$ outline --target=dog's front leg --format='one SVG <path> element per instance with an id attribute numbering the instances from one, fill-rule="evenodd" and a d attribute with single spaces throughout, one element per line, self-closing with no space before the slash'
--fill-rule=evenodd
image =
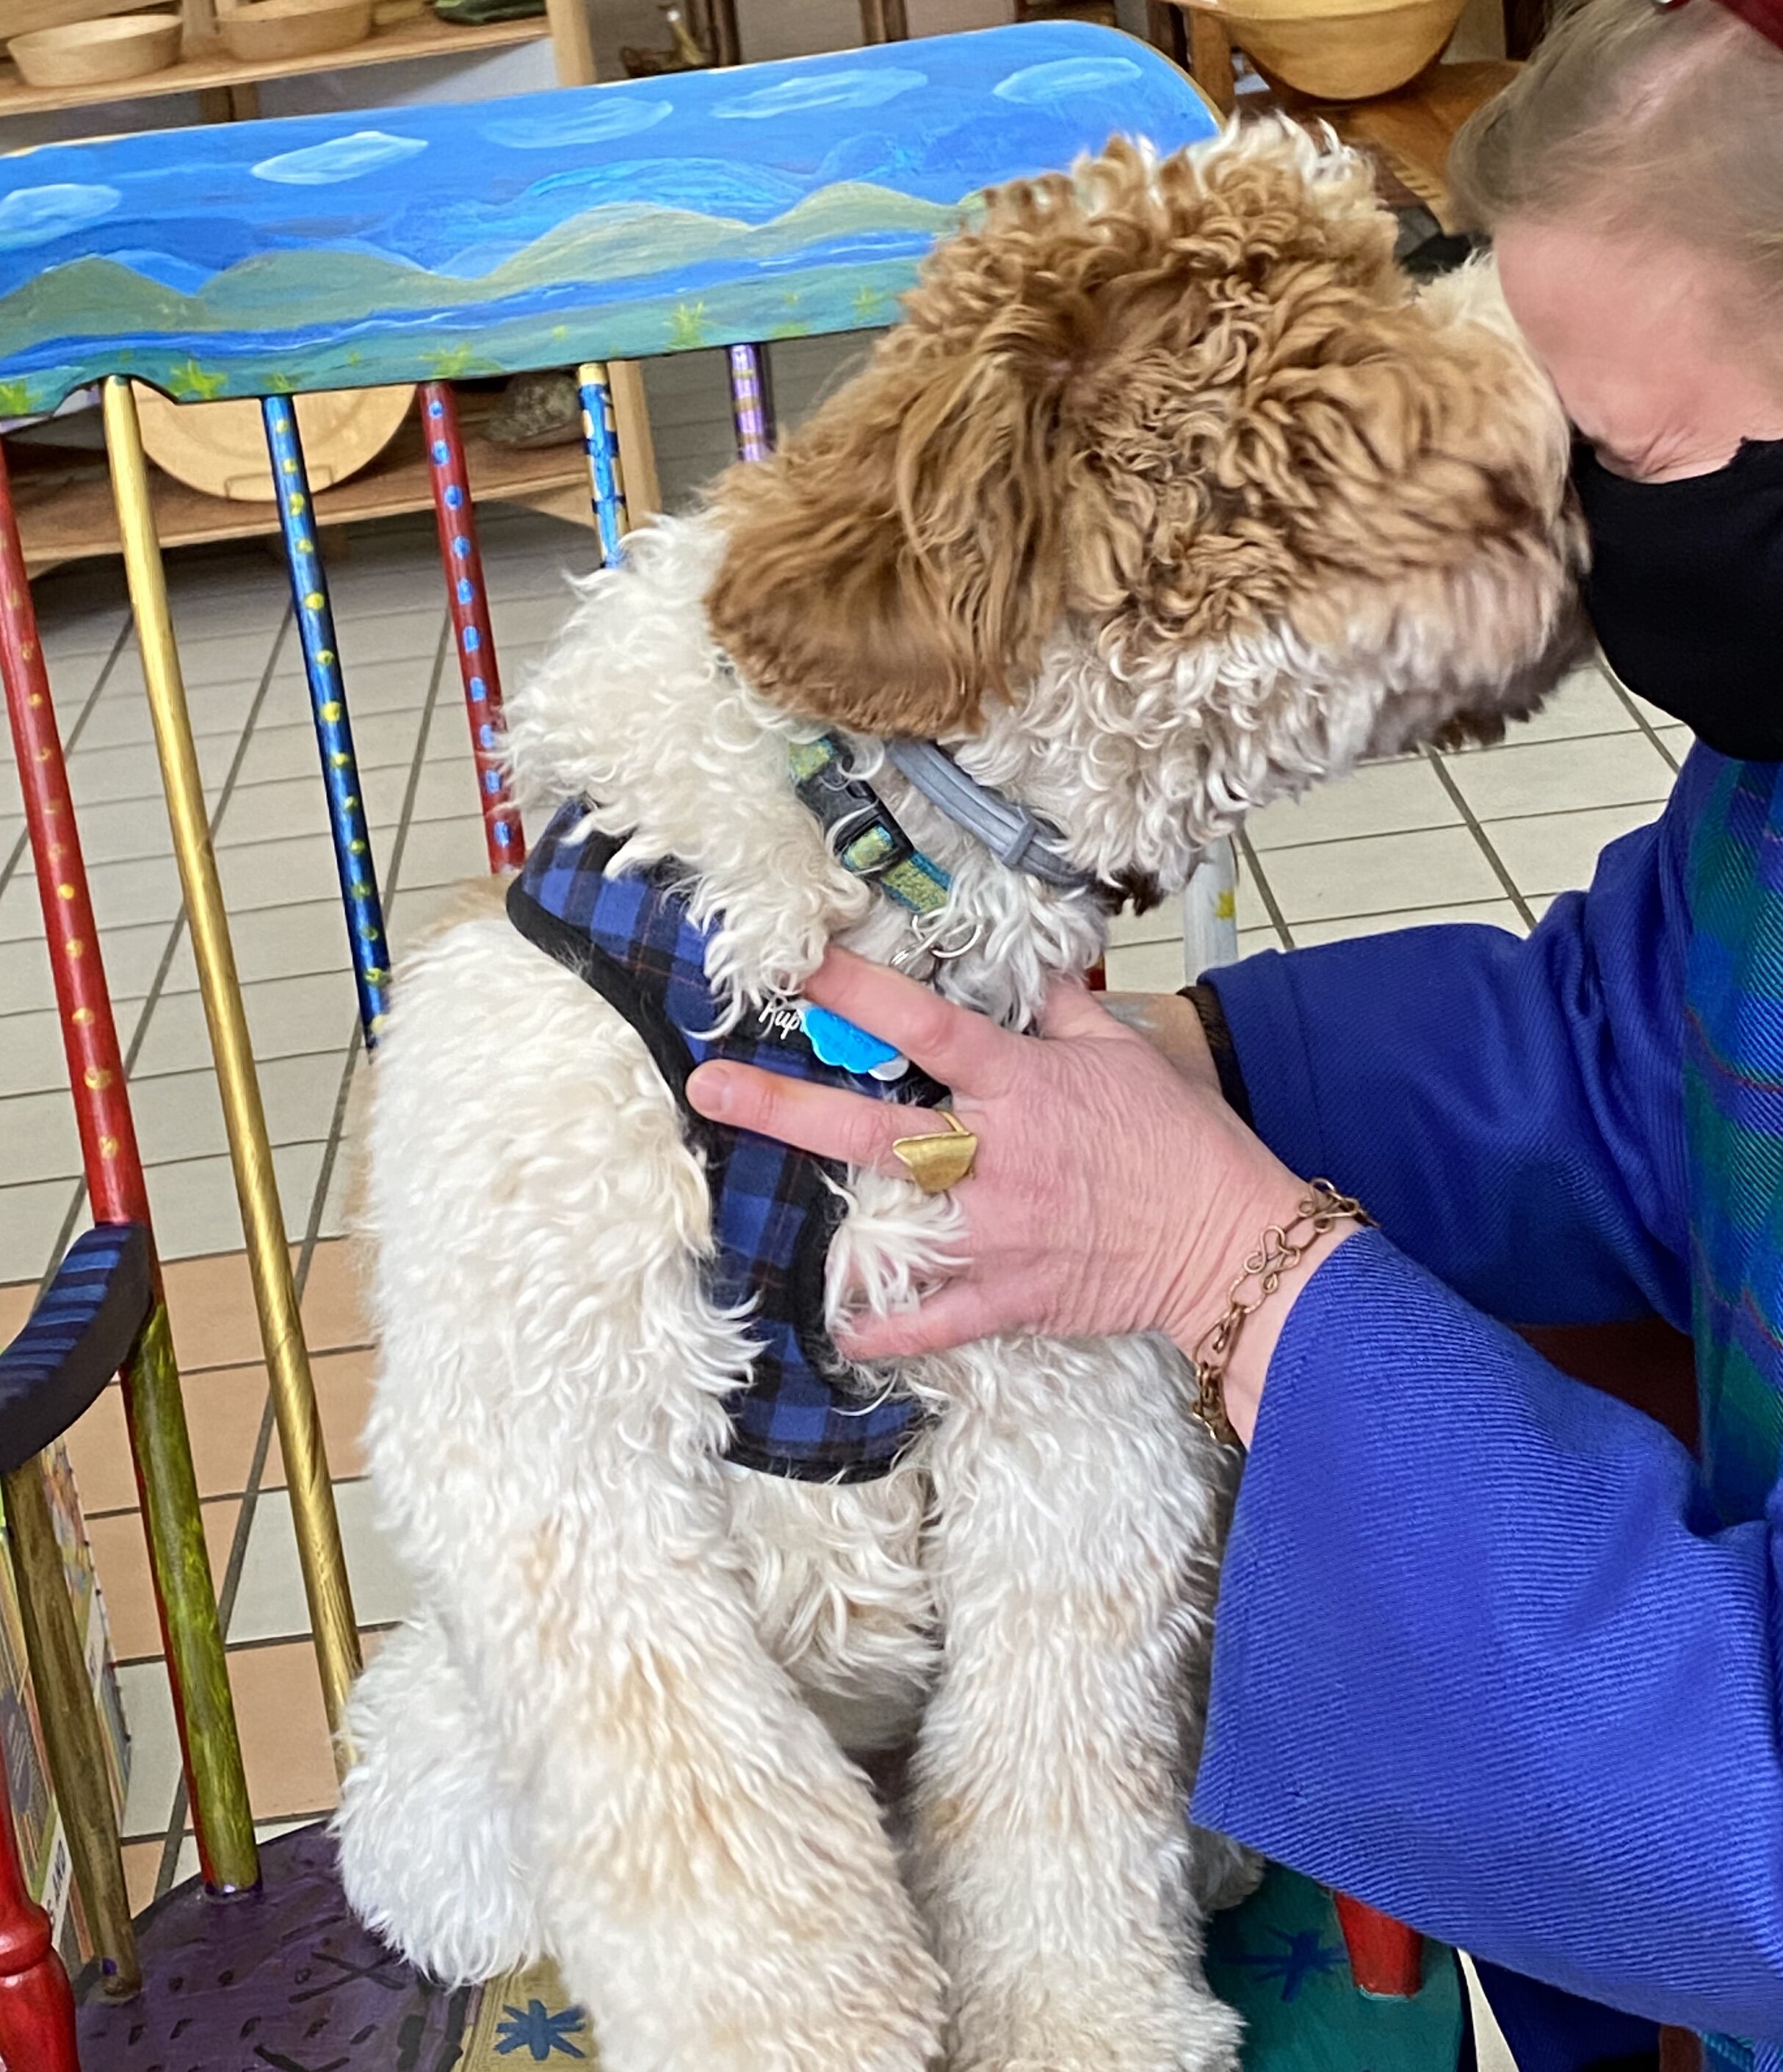
<path id="1" fill-rule="evenodd" d="M 1134 1339 L 1093 1344 L 984 1344 L 941 1363 L 952 1404 L 934 1441 L 931 1565 L 943 1630 L 943 1679 L 925 1719 L 914 1779 L 914 1858 L 918 1885 L 950 1984 L 953 2072 L 1235 2072 L 1239 2023 L 1205 1986 L 1186 1811 L 1189 1760 L 1198 1735 L 1222 1508 L 1216 1451 L 1185 1429 L 1164 1348 Z"/>
<path id="2" fill-rule="evenodd" d="M 340 1829 L 355 1901 L 415 1956 L 450 1967 L 535 1934 L 589 2010 L 607 2072 L 925 2072 L 941 2028 L 939 1981 L 863 1777 L 850 1766 L 759 1640 L 741 1574 L 721 1455 L 730 1432 L 724 1403 L 743 1374 L 751 1339 L 705 1292 L 708 1183 L 639 1040 L 581 982 L 501 923 L 470 923 L 411 972 L 376 1077 L 368 1215 L 379 1237 L 376 1293 L 383 1353 L 368 1443 L 385 1523 L 417 1581 L 431 1630 L 368 1672 L 357 1784 L 350 1781 Z M 455 1737 L 421 1714 L 444 1703 L 481 1729 Z M 509 1875 L 528 1887 L 495 1903 L 478 1881 Z M 501 1934 L 455 1934 L 453 1917 Z"/>
<path id="3" fill-rule="evenodd" d="M 866 1784 L 759 1644 L 728 1559 L 721 1497 L 707 1478 L 690 1482 L 661 1457 L 627 1454 L 579 1478 L 576 1501 L 519 1523 L 508 1550 L 490 1540 L 470 1628 L 478 1684 L 493 1696 L 501 1731 L 528 1773 L 527 1832 L 540 1927 L 572 1989 L 590 2009 L 607 2072 L 922 2072 L 939 2053 L 941 1984 Z"/>

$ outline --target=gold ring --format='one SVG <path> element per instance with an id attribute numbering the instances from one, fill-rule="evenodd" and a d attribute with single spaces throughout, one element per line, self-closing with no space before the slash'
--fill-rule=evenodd
<path id="1" fill-rule="evenodd" d="M 891 1149 L 920 1190 L 926 1195 L 946 1192 L 971 1176 L 980 1141 L 951 1110 L 935 1110 L 947 1126 L 946 1130 L 903 1137 L 894 1141 Z"/>

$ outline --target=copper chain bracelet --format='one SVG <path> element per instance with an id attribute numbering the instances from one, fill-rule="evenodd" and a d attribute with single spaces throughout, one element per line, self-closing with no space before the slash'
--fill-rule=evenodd
<path id="1" fill-rule="evenodd" d="M 1236 1436 L 1226 1411 L 1222 1391 L 1232 1350 L 1246 1320 L 1278 1290 L 1283 1276 L 1298 1265 L 1313 1242 L 1345 1219 L 1370 1227 L 1372 1219 L 1357 1201 L 1338 1192 L 1327 1179 L 1317 1178 L 1308 1182 L 1307 1194 L 1299 1204 L 1296 1219 L 1287 1226 L 1267 1226 L 1230 1285 L 1226 1308 L 1197 1342 L 1190 1362 L 1195 1392 L 1192 1411 L 1222 1445 L 1236 1443 Z M 1253 1281 L 1258 1286 L 1253 1299 L 1244 1300 L 1244 1291 Z"/>

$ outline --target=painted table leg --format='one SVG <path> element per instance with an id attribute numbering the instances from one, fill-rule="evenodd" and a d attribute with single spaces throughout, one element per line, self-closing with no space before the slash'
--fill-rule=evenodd
<path id="1" fill-rule="evenodd" d="M 1234 963 L 1238 956 L 1235 890 L 1236 859 L 1234 842 L 1228 837 L 1203 852 L 1184 894 L 1185 981 L 1193 984 L 1204 971 Z"/>
<path id="2" fill-rule="evenodd" d="M 137 1222 L 150 1230 L 154 1304 L 148 1322 L 120 1376 L 186 1778 L 205 1882 L 216 1891 L 249 1890 L 259 1882 L 257 1856 L 180 1387 L 153 1243 L 149 1203 L 54 707 L 38 636 L 3 454 L 0 452 L 0 672 L 14 739 L 90 1201 L 99 1222 Z"/>
<path id="3" fill-rule="evenodd" d="M 104 418 L 125 568 L 162 779 L 228 1135 L 257 1311 L 282 1450 L 326 1712 L 341 1768 L 351 1759 L 343 1733 L 347 1695 L 362 1661 L 307 1349 L 304 1343 L 270 1145 L 236 968 L 170 617 L 135 402 L 127 379 L 110 377 L 104 387 Z"/>
<path id="4" fill-rule="evenodd" d="M 1359 1991 L 1382 1998 L 1415 1999 L 1421 1987 L 1423 1971 L 1423 1938 L 1419 1933 L 1371 1907 L 1341 1894 L 1333 1894 L 1337 1912 L 1349 1953 L 1352 1975 Z"/>
<path id="5" fill-rule="evenodd" d="M 585 447 L 590 464 L 592 499 L 605 566 L 614 566 L 622 560 L 627 522 L 627 509 L 610 382 L 605 363 L 590 362 L 578 367 L 577 376 L 582 403 Z"/>
<path id="6" fill-rule="evenodd" d="M 729 371 L 732 409 L 738 457 L 744 462 L 752 462 L 767 458 L 774 445 L 774 428 L 768 371 L 763 349 L 754 344 L 734 344 L 729 348 Z"/>
<path id="7" fill-rule="evenodd" d="M 76 2041 L 75 2011 L 68 1977 L 52 1944 L 49 1917 L 27 1893 L 17 1850 L 2 1749 L 0 1749 L 0 2062 L 22 2072 L 80 2072 Z"/>
<path id="8" fill-rule="evenodd" d="M 468 477 L 454 397 L 449 384 L 437 380 L 421 384 L 421 401 L 440 551 L 469 723 L 490 868 L 495 873 L 518 870 L 525 861 L 524 834 L 507 785 L 502 740 L 502 693 Z"/>
<path id="9" fill-rule="evenodd" d="M 320 754 L 332 838 L 355 975 L 362 1027 L 368 1050 L 376 1048 L 388 1005 L 389 952 L 327 589 L 294 407 L 286 397 L 269 397 L 262 401 L 263 420 L 278 503 L 281 535 Z"/>

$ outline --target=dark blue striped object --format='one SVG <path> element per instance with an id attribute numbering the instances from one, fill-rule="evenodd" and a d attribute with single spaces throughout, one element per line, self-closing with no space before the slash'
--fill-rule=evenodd
<path id="1" fill-rule="evenodd" d="M 64 1433 L 93 1402 L 125 1361 L 150 1310 L 151 1286 L 146 1231 L 139 1223 L 100 1224 L 83 1235 L 70 1249 L 22 1331 L 0 1355 L 0 1473 L 20 1467 Z"/>
<path id="2" fill-rule="evenodd" d="M 889 1083 L 826 1064 L 815 1054 L 793 1007 L 764 1008 L 725 1036 L 708 1035 L 722 1014 L 705 971 L 705 946 L 720 923 L 696 924 L 688 912 L 688 873 L 672 860 L 635 872 L 606 874 L 618 841 L 594 832 L 578 839 L 587 809 L 573 802 L 557 813 L 508 894 L 508 913 L 522 933 L 602 994 L 638 1030 L 681 1108 L 688 1138 L 704 1156 L 712 1195 L 715 1252 L 709 1277 L 713 1298 L 725 1308 L 747 1304 L 758 1350 L 746 1383 L 730 1400 L 733 1458 L 749 1466 L 810 1481 L 863 1481 L 885 1474 L 914 1436 L 922 1414 L 918 1402 L 902 1392 L 862 1394 L 861 1380 L 836 1355 L 823 1325 L 824 1258 L 840 1216 L 832 1182 L 844 1169 L 766 1138 L 705 1121 L 687 1106 L 684 1083 L 696 1064 L 722 1057 L 886 1101 L 935 1106 L 945 1092 L 914 1067 Z"/>

